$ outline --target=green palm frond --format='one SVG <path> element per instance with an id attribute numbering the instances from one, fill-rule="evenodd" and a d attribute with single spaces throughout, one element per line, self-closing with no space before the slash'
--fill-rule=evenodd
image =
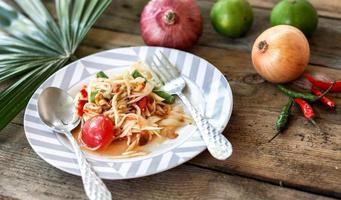
<path id="1" fill-rule="evenodd" d="M 0 82 L 16 77 L 21 77 L 15 83 L 4 90 L 0 92 L 0 131 L 24 108 L 32 95 L 42 82 L 59 69 L 66 65 L 91 27 L 112 1 L 110 0 L 55 0 L 56 14 L 57 22 L 52 16 L 40 0 L 14 0 L 14 2 L 24 13 L 17 10 L 11 5 L 0 0 Z"/>

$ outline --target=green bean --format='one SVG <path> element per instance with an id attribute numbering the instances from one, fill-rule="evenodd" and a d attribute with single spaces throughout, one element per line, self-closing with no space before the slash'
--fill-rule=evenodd
<path id="1" fill-rule="evenodd" d="M 154 91 L 153 89 L 153 92 L 164 99 L 164 101 L 162 102 L 169 104 L 173 104 L 175 101 L 175 96 L 173 95 L 168 94 L 168 93 L 161 90 L 159 90 L 155 89 Z"/>
<path id="2" fill-rule="evenodd" d="M 134 70 L 132 73 L 132 77 L 135 79 L 139 77 L 144 78 L 142 74 L 137 70 Z"/>
<path id="3" fill-rule="evenodd" d="M 168 94 L 168 93 L 157 88 L 155 88 L 154 87 L 153 92 L 164 99 L 164 101 L 162 102 L 169 104 L 173 104 L 175 101 L 175 96 L 173 95 Z M 142 74 L 137 70 L 135 70 L 132 72 L 132 76 L 133 78 L 137 78 L 139 77 L 144 78 Z"/>
<path id="4" fill-rule="evenodd" d="M 98 71 L 100 72 L 96 73 L 96 78 L 110 78 L 102 71 Z"/>

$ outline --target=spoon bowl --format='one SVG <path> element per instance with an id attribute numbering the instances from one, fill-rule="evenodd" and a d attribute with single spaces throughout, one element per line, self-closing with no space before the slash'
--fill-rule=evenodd
<path id="1" fill-rule="evenodd" d="M 44 90 L 40 95 L 38 99 L 38 111 L 40 119 L 47 125 L 51 128 L 58 132 L 70 131 L 77 127 L 80 121 L 79 117 L 78 117 L 73 114 L 75 108 L 74 104 L 73 99 L 68 93 L 63 90 L 59 88 L 53 87 L 49 87 Z"/>

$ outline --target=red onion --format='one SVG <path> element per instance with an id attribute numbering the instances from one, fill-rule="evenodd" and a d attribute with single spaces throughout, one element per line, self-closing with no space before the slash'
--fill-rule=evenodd
<path id="1" fill-rule="evenodd" d="M 180 49 L 189 49 L 196 43 L 201 35 L 203 27 L 203 20 L 200 9 L 194 0 L 151 0 L 144 8 L 141 17 L 140 23 L 141 33 L 144 41 L 147 45 L 168 47 Z"/>

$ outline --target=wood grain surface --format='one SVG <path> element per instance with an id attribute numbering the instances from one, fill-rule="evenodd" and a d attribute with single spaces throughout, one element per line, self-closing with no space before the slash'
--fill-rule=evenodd
<path id="1" fill-rule="evenodd" d="M 321 196 L 274 185 L 247 178 L 230 175 L 195 166 L 189 164 L 185 164 L 176 168 L 163 173 L 147 177 L 137 179 L 117 181 L 104 181 L 113 195 L 114 199 L 132 199 L 136 200 L 155 199 L 211 199 L 248 199 L 252 200 L 271 199 L 293 199 L 326 200 L 330 198 Z M 43 200 L 60 199 L 64 200 L 71 199 L 86 199 L 82 186 L 80 177 L 68 174 L 57 169 L 49 165 L 36 155 L 30 147 L 25 138 L 23 127 L 19 125 L 11 124 L 3 130 L 0 136 L 0 199 L 16 199 L 33 200 L 38 199 Z"/>
<path id="2" fill-rule="evenodd" d="M 206 151 L 186 164 L 163 173 L 143 178 L 120 181 L 106 181 L 115 199 L 314 199 L 341 198 L 341 111 L 339 107 L 333 114 L 320 105 L 314 106 L 317 114 L 317 122 L 323 131 L 319 131 L 302 117 L 298 109 L 294 109 L 293 116 L 290 121 L 289 129 L 271 143 L 266 143 L 275 132 L 273 126 L 281 108 L 286 103 L 286 97 L 277 90 L 275 86 L 263 80 L 255 72 L 250 61 L 250 50 L 253 42 L 258 35 L 269 26 L 269 17 L 271 8 L 278 0 L 249 0 L 254 7 L 254 25 L 245 37 L 237 39 L 223 38 L 214 31 L 209 20 L 209 11 L 215 0 L 198 0 L 205 20 L 204 32 L 198 44 L 191 51 L 212 63 L 227 77 L 232 88 L 234 97 L 233 115 L 224 133 L 232 142 L 234 149 L 232 157 L 226 161 L 216 161 Z M 35 154 L 28 144 L 23 131 L 23 111 L 0 134 L 0 199 L 85 199 L 80 178 L 63 172 L 47 164 Z M 139 15 L 147 0 L 114 0 L 112 4 L 90 32 L 77 52 L 79 58 L 106 49 L 129 46 L 144 45 L 143 41 L 139 34 Z M 311 1 L 318 10 L 320 16 L 318 29 L 309 40 L 311 48 L 311 61 L 307 71 L 322 72 L 335 79 L 341 78 L 341 4 L 339 0 Z M 341 95 L 332 95 L 337 104 L 341 105 Z M 0 90 L 11 84 L 13 80 L 0 84 Z M 52 1 L 47 1 L 47 5 L 52 8 Z"/>

